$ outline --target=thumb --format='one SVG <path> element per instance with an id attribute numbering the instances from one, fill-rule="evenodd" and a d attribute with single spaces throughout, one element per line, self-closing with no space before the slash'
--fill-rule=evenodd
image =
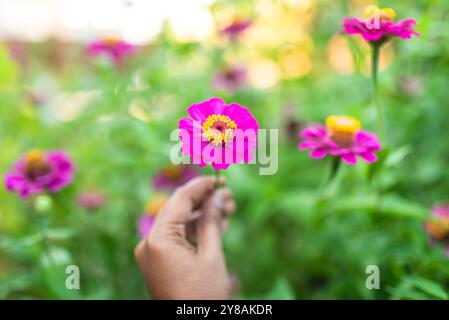
<path id="1" fill-rule="evenodd" d="M 222 255 L 222 230 L 221 225 L 223 202 L 221 190 L 216 190 L 203 204 L 201 208 L 202 214 L 198 221 L 197 228 L 197 238 L 198 252 L 202 255 L 213 256 Z"/>

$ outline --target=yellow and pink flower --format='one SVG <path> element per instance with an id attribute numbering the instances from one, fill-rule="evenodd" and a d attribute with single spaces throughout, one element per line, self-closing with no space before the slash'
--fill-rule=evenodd
<path id="1" fill-rule="evenodd" d="M 214 77 L 212 82 L 212 86 L 217 90 L 232 93 L 237 91 L 243 88 L 247 85 L 247 71 L 245 67 L 241 65 L 231 65 L 225 67 L 217 73 Z"/>
<path id="2" fill-rule="evenodd" d="M 194 164 L 197 164 L 202 167 L 210 163 L 215 170 L 220 170 L 227 169 L 231 164 L 248 163 L 253 160 L 253 153 L 257 146 L 257 135 L 259 127 L 257 121 L 248 109 L 236 103 L 227 104 L 220 98 L 213 98 L 203 102 L 192 104 L 188 109 L 189 116 L 179 120 L 180 138 L 182 143 L 181 150 L 182 154 L 190 157 Z"/>
<path id="3" fill-rule="evenodd" d="M 435 205 L 432 209 L 432 218 L 425 223 L 424 227 L 427 233 L 430 237 L 433 243 L 439 243 L 445 245 L 445 252 L 448 257 L 449 255 L 449 204 L 441 204 L 439 205 Z"/>
<path id="4" fill-rule="evenodd" d="M 326 126 L 319 124 L 314 124 L 309 126 L 300 133 L 301 141 L 297 147 L 301 150 L 310 150 L 309 156 L 315 159 L 325 158 L 328 154 L 335 157 L 340 157 L 346 163 L 352 165 L 357 164 L 358 158 L 362 158 L 365 162 L 370 163 L 377 161 L 377 153 L 381 148 L 380 142 L 375 134 L 362 130 L 360 121 L 354 117 L 348 116 L 329 116 L 326 120 Z"/>
<path id="5" fill-rule="evenodd" d="M 380 8 L 376 6 L 369 6 L 365 11 L 365 21 L 357 18 L 348 17 L 343 20 L 343 29 L 348 35 L 359 34 L 367 41 L 375 43 L 382 43 L 393 37 L 399 37 L 403 39 L 409 39 L 413 36 L 419 36 L 419 33 L 414 30 L 416 23 L 415 19 L 408 19 L 395 22 L 396 12 L 390 8 Z"/>
<path id="6" fill-rule="evenodd" d="M 46 192 L 57 192 L 72 182 L 73 178 L 74 166 L 72 162 L 65 152 L 61 151 L 48 151 L 46 152 L 36 149 L 25 154 L 19 161 L 14 164 L 12 169 L 5 177 L 5 184 L 7 191 L 19 193 L 22 198 L 27 198 L 30 196 Z"/>
<path id="7" fill-rule="evenodd" d="M 122 63 L 123 59 L 135 53 L 137 47 L 119 38 L 111 37 L 107 37 L 102 39 L 95 41 L 90 44 L 87 49 L 88 54 L 94 56 L 104 55 L 110 58 L 114 63 L 118 65 Z"/>
<path id="8" fill-rule="evenodd" d="M 167 190 L 172 190 L 178 187 L 183 185 L 200 174 L 193 166 L 187 165 L 174 165 L 172 164 L 165 167 L 158 172 L 156 174 L 153 178 L 152 182 L 154 189 L 158 191 Z"/>
<path id="9" fill-rule="evenodd" d="M 138 219 L 137 226 L 139 236 L 143 239 L 149 234 L 154 225 L 156 218 L 160 211 L 167 201 L 167 196 L 164 194 L 158 194 L 151 199 L 145 206 L 144 214 Z"/>

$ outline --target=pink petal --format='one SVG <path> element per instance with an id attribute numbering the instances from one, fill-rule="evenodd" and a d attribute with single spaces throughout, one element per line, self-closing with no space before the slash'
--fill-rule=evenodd
<path id="1" fill-rule="evenodd" d="M 306 140 L 308 141 L 304 141 L 298 144 L 298 148 L 301 150 L 312 149 L 316 149 L 322 147 L 322 145 L 318 142 L 310 140 Z"/>
<path id="2" fill-rule="evenodd" d="M 202 122 L 206 120 L 209 115 L 214 114 L 222 114 L 225 106 L 225 102 L 220 98 L 214 98 L 198 103 L 192 104 L 187 110 L 189 114 L 193 120 L 201 121 Z"/>
<path id="3" fill-rule="evenodd" d="M 327 151 L 324 149 L 317 149 L 315 150 L 314 150 L 309 153 L 310 157 L 314 158 L 315 159 L 320 159 L 324 158 L 327 154 Z"/>
<path id="4" fill-rule="evenodd" d="M 319 124 L 315 125 L 312 125 L 303 130 L 300 134 L 300 137 L 304 139 L 319 139 L 324 138 L 326 134 L 326 130 L 325 127 Z"/>
<path id="5" fill-rule="evenodd" d="M 352 153 L 348 153 L 341 156 L 341 157 L 343 161 L 344 162 L 351 165 L 355 165 L 357 162 L 356 156 Z"/>
<path id="6" fill-rule="evenodd" d="M 223 170 L 227 169 L 230 165 L 231 164 L 226 164 L 224 163 L 220 164 L 216 163 L 212 163 L 212 167 L 216 170 L 218 171 L 219 170 Z"/>
<path id="7" fill-rule="evenodd" d="M 362 152 L 364 153 L 360 153 L 360 155 L 367 163 L 371 163 L 376 162 L 378 158 L 377 155 L 371 152 Z"/>

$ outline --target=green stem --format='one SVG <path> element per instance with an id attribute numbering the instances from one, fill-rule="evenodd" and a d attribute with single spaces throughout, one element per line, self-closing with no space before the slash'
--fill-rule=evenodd
<path id="1" fill-rule="evenodd" d="M 327 184 L 331 183 L 335 178 L 337 174 L 340 167 L 341 162 L 341 158 L 339 157 L 332 157 L 330 169 L 329 175 L 328 179 L 326 183 Z"/>
<path id="2" fill-rule="evenodd" d="M 331 157 L 330 167 L 329 172 L 322 185 L 320 188 L 323 191 L 320 193 L 324 192 L 324 191 L 335 179 L 339 170 L 341 162 L 341 158 L 339 157 Z"/>
<path id="3" fill-rule="evenodd" d="M 384 133 L 382 108 L 379 94 L 378 81 L 379 58 L 380 50 L 382 43 L 374 43 L 371 45 L 372 59 L 372 69 L 373 95 L 373 101 L 376 109 L 377 119 L 377 128 L 379 136 L 381 143 L 384 143 Z M 377 182 L 376 205 L 377 209 L 380 210 L 382 202 L 383 191 L 382 190 L 382 174 L 380 171 L 377 177 Z"/>
<path id="4" fill-rule="evenodd" d="M 36 212 L 33 213 L 36 215 L 36 223 L 38 227 L 38 229 L 42 239 L 42 247 L 44 255 L 45 255 L 50 266 L 54 266 L 53 259 L 53 258 L 50 251 L 49 246 L 47 235 L 47 228 L 45 224 L 44 217 L 42 217 L 40 213 Z"/>
<path id="5" fill-rule="evenodd" d="M 36 199 L 33 200 L 32 207 L 32 216 L 38 228 L 39 233 L 41 237 L 43 254 L 44 254 L 50 267 L 54 265 L 53 258 L 51 255 L 50 248 L 47 235 L 47 228 L 46 217 L 45 215 L 48 209 L 49 208 L 43 208 L 37 205 Z"/>
<path id="6" fill-rule="evenodd" d="M 378 78 L 379 60 L 379 56 L 381 44 L 375 43 L 371 45 L 371 69 L 373 88 L 373 102 L 375 106 L 376 110 L 377 126 L 377 130 L 382 143 L 384 139 L 384 132 L 382 112 L 382 107 L 380 101 L 378 86 Z"/>
<path id="7" fill-rule="evenodd" d="M 325 179 L 321 185 L 317 194 L 316 202 L 318 206 L 326 202 L 331 197 L 335 190 L 336 184 L 338 182 L 336 178 L 338 174 L 341 164 L 341 157 L 331 157 L 330 166 L 329 172 Z M 318 219 L 322 219 L 319 216 Z"/>

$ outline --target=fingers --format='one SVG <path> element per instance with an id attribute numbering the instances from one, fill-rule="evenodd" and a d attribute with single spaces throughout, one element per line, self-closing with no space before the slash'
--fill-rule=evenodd
<path id="1" fill-rule="evenodd" d="M 228 226 L 227 217 L 235 211 L 235 204 L 232 198 L 232 192 L 228 189 L 219 189 L 213 193 L 213 195 L 202 205 L 202 216 L 198 219 L 197 234 L 198 252 L 201 254 L 212 255 L 216 254 L 217 255 L 222 254 L 221 239 L 222 231 Z"/>
<path id="2" fill-rule="evenodd" d="M 232 191 L 229 189 L 222 188 L 217 190 L 216 191 L 213 195 L 212 199 L 212 203 L 214 206 L 216 208 L 222 212 L 224 216 L 228 216 L 232 214 L 235 210 L 235 203 L 233 199 Z"/>
<path id="3" fill-rule="evenodd" d="M 199 218 L 197 226 L 197 243 L 198 251 L 200 255 L 205 255 L 205 254 L 209 256 L 214 255 L 222 255 L 221 236 L 221 211 L 215 207 L 212 203 L 210 198 L 202 207 L 203 215 Z"/>
<path id="4" fill-rule="evenodd" d="M 161 224 L 184 224 L 191 220 L 196 209 L 200 207 L 207 196 L 211 194 L 216 189 L 216 179 L 211 176 L 204 176 L 193 179 L 185 185 L 179 188 L 173 195 L 167 203 L 164 209 L 161 213 L 159 217 Z M 222 186 L 227 182 L 222 176 L 219 181 L 219 185 Z"/>
<path id="5" fill-rule="evenodd" d="M 221 211 L 221 220 L 220 222 L 221 232 L 224 232 L 228 228 L 229 224 L 228 218 L 235 212 L 236 206 L 232 195 L 232 191 L 230 189 L 226 189 L 222 188 L 222 189 L 217 190 L 214 194 L 212 198 L 212 202 L 215 207 Z"/>

